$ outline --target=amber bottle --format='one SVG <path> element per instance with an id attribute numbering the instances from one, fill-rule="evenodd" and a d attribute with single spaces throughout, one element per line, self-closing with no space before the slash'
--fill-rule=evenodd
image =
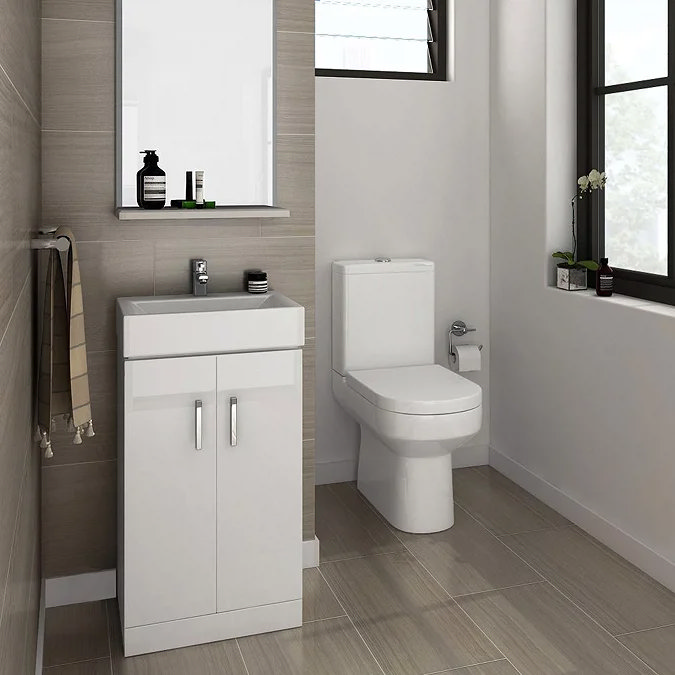
<path id="1" fill-rule="evenodd" d="M 596 274 L 596 292 L 598 296 L 604 297 L 608 297 L 613 294 L 614 278 L 614 273 L 612 269 L 608 264 L 608 258 L 601 258 L 601 265 Z"/>

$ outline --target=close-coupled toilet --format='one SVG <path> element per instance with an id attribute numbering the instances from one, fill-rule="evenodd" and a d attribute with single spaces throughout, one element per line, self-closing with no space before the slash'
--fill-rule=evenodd
<path id="1" fill-rule="evenodd" d="M 419 259 L 334 261 L 332 275 L 332 387 L 337 400 L 359 423 L 361 432 L 357 488 L 395 528 L 412 533 L 427 533 L 445 530 L 455 524 L 452 485 L 452 452 L 480 431 L 482 416 L 482 390 L 477 384 L 434 363 L 434 263 Z"/>

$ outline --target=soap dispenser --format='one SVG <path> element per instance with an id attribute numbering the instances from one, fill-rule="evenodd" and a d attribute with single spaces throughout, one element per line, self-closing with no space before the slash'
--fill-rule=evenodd
<path id="1" fill-rule="evenodd" d="M 154 150 L 145 150 L 139 154 L 145 154 L 144 161 L 144 166 L 137 174 L 137 202 L 139 207 L 145 209 L 160 209 L 164 207 L 166 202 L 166 174 L 158 165 L 159 158 Z"/>

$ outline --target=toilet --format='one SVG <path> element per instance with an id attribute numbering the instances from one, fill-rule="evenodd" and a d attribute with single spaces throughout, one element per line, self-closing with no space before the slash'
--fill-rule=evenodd
<path id="1" fill-rule="evenodd" d="M 379 259 L 372 260 L 336 261 L 332 269 L 332 386 L 337 401 L 359 423 L 361 431 L 357 488 L 386 520 L 399 530 L 411 533 L 430 533 L 446 530 L 455 523 L 452 484 L 452 451 L 464 444 L 480 430 L 482 419 L 482 391 L 480 386 L 434 362 L 434 262 L 421 259 Z"/>

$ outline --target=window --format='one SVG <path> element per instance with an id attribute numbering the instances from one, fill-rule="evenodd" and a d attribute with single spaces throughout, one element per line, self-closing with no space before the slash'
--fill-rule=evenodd
<path id="1" fill-rule="evenodd" d="M 315 0 L 316 32 L 316 74 L 321 76 L 445 80 L 447 73 L 447 0 Z"/>
<path id="2" fill-rule="evenodd" d="M 616 272 L 616 292 L 675 305 L 675 244 L 673 178 L 674 125 L 670 114 L 675 111 L 674 86 L 675 28 L 671 27 L 671 19 L 675 19 L 675 0 L 578 0 L 578 175 L 586 174 L 593 167 L 606 171 L 608 179 L 605 191 L 579 202 L 580 256 L 595 259 L 605 255 Z"/>

